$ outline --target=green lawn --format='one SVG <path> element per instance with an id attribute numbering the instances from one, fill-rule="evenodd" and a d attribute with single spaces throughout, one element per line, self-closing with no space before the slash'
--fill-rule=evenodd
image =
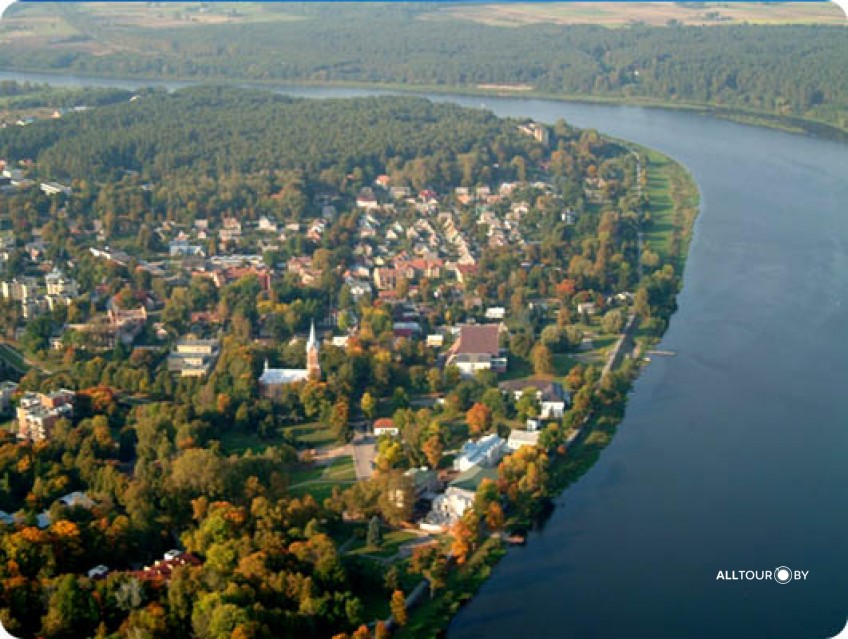
<path id="1" fill-rule="evenodd" d="M 522 379 L 533 375 L 533 367 L 529 360 L 523 359 L 511 353 L 510 352 L 507 371 L 499 375 L 499 381 L 507 381 L 517 379 Z"/>
<path id="2" fill-rule="evenodd" d="M 344 456 L 333 459 L 329 465 L 298 465 L 289 472 L 290 481 L 292 486 L 306 482 L 316 481 L 335 482 L 351 482 L 356 480 L 353 460 L 351 456 Z"/>
<path id="3" fill-rule="evenodd" d="M 565 377 L 573 367 L 579 363 L 579 360 L 570 355 L 564 354 L 554 354 L 553 357 L 554 372 L 557 377 Z"/>
<path id="4" fill-rule="evenodd" d="M 290 488 L 289 493 L 294 497 L 302 497 L 307 494 L 310 494 L 318 504 L 323 504 L 324 501 L 332 496 L 333 488 L 339 484 L 325 483 L 312 483 Z"/>
<path id="5" fill-rule="evenodd" d="M 289 470 L 290 487 L 289 492 L 294 496 L 300 497 L 307 493 L 311 494 L 317 502 L 322 503 L 324 499 L 330 497 L 334 486 L 346 487 L 356 481 L 355 471 L 352 456 L 337 457 L 327 466 L 312 465 L 306 466 L 298 464 Z"/>
<path id="6" fill-rule="evenodd" d="M 684 264 L 693 225 L 699 206 L 699 192 L 691 175 L 680 165 L 661 153 L 643 148 L 642 150 L 648 161 L 647 171 L 648 181 L 647 187 L 652 224 L 645 234 L 646 246 L 660 255 L 663 261 L 673 263 L 678 272 Z"/>
<path id="7" fill-rule="evenodd" d="M 382 544 L 377 547 L 367 546 L 364 540 L 354 543 L 348 551 L 349 555 L 369 555 L 384 558 L 389 558 L 397 554 L 401 545 L 417 538 L 416 534 L 403 530 L 384 532 Z"/>
<path id="8" fill-rule="evenodd" d="M 252 433 L 235 430 L 228 430 L 221 435 L 220 440 L 221 446 L 225 453 L 243 455 L 247 450 L 251 450 L 256 453 L 261 453 L 270 447 L 283 443 L 282 437 L 277 437 L 269 439 L 260 439 L 256 433 Z"/>
<path id="9" fill-rule="evenodd" d="M 335 435 L 330 427 L 319 422 L 309 423 L 283 427 L 283 431 L 286 436 L 293 440 L 298 448 L 314 448 L 329 445 L 336 441 Z"/>

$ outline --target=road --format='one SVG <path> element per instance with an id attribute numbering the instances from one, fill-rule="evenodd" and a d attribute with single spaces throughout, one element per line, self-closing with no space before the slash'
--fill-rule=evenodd
<path id="1" fill-rule="evenodd" d="M 367 479 L 371 477 L 373 473 L 373 469 L 372 465 L 376 452 L 376 446 L 373 434 L 357 431 L 351 444 L 352 454 L 357 480 Z"/>

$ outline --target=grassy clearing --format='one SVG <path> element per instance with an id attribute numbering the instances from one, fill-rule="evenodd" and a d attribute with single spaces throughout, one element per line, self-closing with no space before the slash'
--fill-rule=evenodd
<path id="1" fill-rule="evenodd" d="M 234 454 L 243 455 L 247 450 L 251 450 L 255 453 L 261 453 L 270 447 L 282 444 L 284 438 L 278 437 L 267 439 L 261 439 L 256 433 L 252 433 L 235 430 L 230 430 L 222 434 L 220 438 L 221 447 L 227 454 Z"/>
<path id="2" fill-rule="evenodd" d="M 283 432 L 287 437 L 293 441 L 298 448 L 312 448 L 330 445 L 336 441 L 336 437 L 329 426 L 316 422 L 311 423 L 289 426 L 283 428 Z"/>
<path id="3" fill-rule="evenodd" d="M 347 554 L 354 555 L 368 555 L 385 559 L 391 558 L 397 554 L 403 544 L 418 538 L 417 534 L 401 530 L 384 533 L 381 545 L 376 547 L 367 545 L 365 541 L 360 541 L 354 544 Z"/>
<path id="4" fill-rule="evenodd" d="M 305 466 L 299 465 L 289 472 L 290 482 L 293 487 L 310 482 L 338 483 L 351 482 L 356 480 L 353 459 L 351 456 L 336 457 L 327 466 L 313 465 Z"/>
<path id="5" fill-rule="evenodd" d="M 563 377 L 567 376 L 571 369 L 579 363 L 581 362 L 571 355 L 565 354 L 554 354 L 552 358 L 556 377 Z"/>

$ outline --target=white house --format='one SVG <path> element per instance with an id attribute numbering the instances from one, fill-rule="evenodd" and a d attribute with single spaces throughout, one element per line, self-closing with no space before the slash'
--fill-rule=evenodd
<path id="1" fill-rule="evenodd" d="M 523 446 L 537 446 L 540 434 L 540 431 L 534 431 L 514 429 L 513 428 L 507 441 L 507 448 L 512 451 L 516 451 Z"/>
<path id="2" fill-rule="evenodd" d="M 456 487 L 449 487 L 444 493 L 440 495 L 433 501 L 431 510 L 427 515 L 421 525 L 422 529 L 435 531 L 444 529 L 457 522 L 467 510 L 473 506 L 475 495 L 474 491 Z"/>
<path id="3" fill-rule="evenodd" d="M 511 393 L 516 401 L 529 389 L 535 390 L 535 398 L 539 401 L 540 409 L 539 417 L 544 420 L 561 419 L 569 402 L 568 392 L 559 383 L 548 380 L 534 379 L 525 379 L 521 380 L 512 380 L 499 384 L 499 388 L 502 392 Z"/>

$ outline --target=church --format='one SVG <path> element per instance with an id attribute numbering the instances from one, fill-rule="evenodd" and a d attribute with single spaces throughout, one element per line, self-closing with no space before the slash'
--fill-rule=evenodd
<path id="1" fill-rule="evenodd" d="M 273 399 L 278 397 L 283 387 L 290 384 L 312 380 L 321 380 L 321 371 L 319 359 L 319 346 L 313 321 L 306 347 L 306 369 L 285 369 L 269 368 L 267 358 L 263 372 L 259 379 L 260 391 L 263 397 Z"/>

